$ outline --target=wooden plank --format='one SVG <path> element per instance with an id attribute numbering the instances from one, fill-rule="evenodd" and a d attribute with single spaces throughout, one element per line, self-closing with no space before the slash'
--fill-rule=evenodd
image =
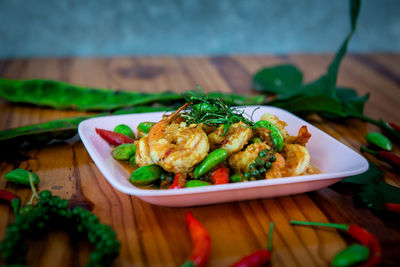
<path id="1" fill-rule="evenodd" d="M 26 168 L 37 172 L 41 178 L 40 190 L 50 189 L 53 193 L 70 200 L 73 205 L 82 205 L 92 210 L 103 222 L 113 226 L 122 245 L 119 256 L 112 266 L 177 266 L 183 263 L 191 251 L 191 243 L 184 217 L 186 211 L 191 210 L 195 216 L 209 230 L 212 240 L 212 248 L 209 266 L 228 266 L 243 256 L 266 246 L 269 222 L 274 221 L 276 225 L 272 266 L 328 266 L 333 255 L 352 241 L 346 234 L 326 229 L 292 226 L 288 223 L 290 219 L 358 223 L 377 235 L 384 248 L 384 265 L 396 266 L 400 259 L 396 249 L 400 241 L 400 229 L 394 216 L 375 214 L 352 199 L 355 189 L 337 185 L 310 193 L 271 199 L 246 201 L 189 208 L 171 208 L 152 205 L 118 191 L 107 182 L 89 156 L 82 143 L 76 139 L 70 142 L 58 142 L 45 147 L 20 151 L 26 157 L 16 156 L 0 162 L 0 176 L 17 167 Z M 258 56 L 195 57 L 144 57 L 136 58 L 128 57 L 101 59 L 96 58 L 80 59 L 76 58 L 13 60 L 0 61 L 0 73 L 2 77 L 19 79 L 40 78 L 61 80 L 84 86 L 151 92 L 161 92 L 169 89 L 178 92 L 183 92 L 200 84 L 205 92 L 216 90 L 226 92 L 251 93 L 251 74 L 264 66 L 270 66 L 280 63 L 294 63 L 304 71 L 306 82 L 314 79 L 324 71 L 332 56 L 326 55 Z M 339 77 L 339 84 L 355 87 L 361 93 L 372 92 L 371 101 L 367 106 L 367 114 L 398 120 L 398 86 L 392 78 L 377 68 L 351 57 L 344 61 Z M 32 246 L 27 257 L 29 266 L 59 266 L 84 265 L 92 248 L 83 239 L 77 243 L 62 232 L 54 232 Z M 15 127 L 34 122 L 83 114 L 85 112 L 55 110 L 6 103 L 2 101 L 0 105 L 0 129 Z M 309 116 L 310 122 L 347 145 L 356 150 L 365 142 L 363 138 L 367 132 L 374 128 L 355 119 L 336 123 Z M 0 236 L 4 235 L 6 225 L 14 220 L 11 211 L 6 205 L 0 205 Z M 4 179 L 0 179 L 0 188 L 5 188 L 19 194 L 25 204 L 30 199 L 30 190 L 6 183 Z M 399 174 L 382 163 L 377 164 L 385 170 L 385 178 L 394 184 L 400 184 Z M 389 55 L 370 59 L 397 74 Z M 395 144 L 395 152 L 399 151 Z"/>

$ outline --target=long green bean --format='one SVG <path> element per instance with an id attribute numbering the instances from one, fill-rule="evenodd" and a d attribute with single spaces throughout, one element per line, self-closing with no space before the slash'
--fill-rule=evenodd
<path id="1" fill-rule="evenodd" d="M 77 86 L 62 82 L 49 80 L 15 80 L 0 78 L 0 96 L 10 102 L 25 103 L 43 106 L 47 106 L 59 109 L 96 110 L 101 110 L 108 111 L 126 107 L 148 104 L 156 102 L 167 105 L 183 99 L 182 94 L 173 92 L 151 93 L 144 93 L 118 90 L 114 91 L 105 89 L 89 88 Z M 225 101 L 237 105 L 261 104 L 264 100 L 264 96 L 243 96 L 235 94 L 226 94 L 215 92 L 210 94 L 220 97 Z"/>

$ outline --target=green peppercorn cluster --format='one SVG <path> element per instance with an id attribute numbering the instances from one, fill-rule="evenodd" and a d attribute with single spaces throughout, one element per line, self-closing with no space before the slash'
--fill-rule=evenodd
<path id="1" fill-rule="evenodd" d="M 272 163 L 276 161 L 276 157 L 274 154 L 274 150 L 264 149 L 258 153 L 258 157 L 254 160 L 254 162 L 250 164 L 248 169 L 244 174 L 244 179 L 248 180 L 254 177 L 254 179 L 264 179 L 265 173 L 271 168 L 272 164 Z"/>
<path id="2" fill-rule="evenodd" d="M 100 223 L 97 216 L 79 206 L 71 210 L 68 206 L 68 200 L 56 196 L 52 196 L 51 192 L 46 190 L 40 193 L 40 198 L 36 206 L 31 205 L 23 206 L 16 215 L 14 223 L 7 227 L 4 240 L 0 244 L 0 249 L 3 259 L 9 264 L 24 264 L 26 255 L 28 248 L 24 238 L 39 239 L 43 234 L 54 226 L 61 227 L 70 231 L 74 230 L 80 234 L 85 233 L 95 248 L 90 255 L 90 259 L 86 266 L 106 266 L 110 264 L 119 253 L 120 244 L 116 239 L 116 235 L 111 227 Z"/>

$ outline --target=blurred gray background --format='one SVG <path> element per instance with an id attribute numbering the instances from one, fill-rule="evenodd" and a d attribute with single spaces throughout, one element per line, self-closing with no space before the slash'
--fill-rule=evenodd
<path id="1" fill-rule="evenodd" d="M 349 30 L 349 4 L 347 0 L 326 1 L 322 0 L 282 0 L 278 1 L 246 0 L 155 0 L 149 1 L 139 0 L 0 0 L 0 58 L 58 56 L 96 56 L 141 55 L 190 55 L 246 53 L 257 53 L 332 52 L 336 51 Z M 400 51 L 400 0 L 363 0 L 357 32 L 349 46 L 351 52 L 375 52 Z"/>

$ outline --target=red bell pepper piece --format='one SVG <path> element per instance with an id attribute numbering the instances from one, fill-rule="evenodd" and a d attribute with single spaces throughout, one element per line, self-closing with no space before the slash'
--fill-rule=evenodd
<path id="1" fill-rule="evenodd" d="M 229 169 L 224 166 L 220 166 L 214 170 L 212 174 L 211 179 L 214 183 L 215 184 L 225 184 L 229 183 Z"/>
<path id="2" fill-rule="evenodd" d="M 352 237 L 368 248 L 370 252 L 370 256 L 368 260 L 357 266 L 360 267 L 370 267 L 379 265 L 381 261 L 381 257 L 382 251 L 381 246 L 378 240 L 373 235 L 363 228 L 355 224 L 345 225 L 347 224 L 323 223 L 316 222 L 296 221 L 293 220 L 289 222 L 292 224 L 301 225 L 323 226 L 330 227 L 343 230 L 347 232 Z"/>
<path id="3" fill-rule="evenodd" d="M 103 129 L 95 128 L 97 134 L 98 134 L 106 141 L 110 144 L 113 145 L 119 145 L 127 143 L 133 143 L 134 141 L 133 139 L 127 136 L 120 133 L 107 130 Z"/>
<path id="4" fill-rule="evenodd" d="M 199 221 L 197 221 L 191 212 L 187 212 L 185 216 L 186 218 L 186 222 L 188 226 L 191 238 L 193 248 L 188 260 L 181 266 L 183 267 L 194 266 L 198 267 L 202 267 L 206 265 L 211 249 L 211 241 L 210 236 L 207 230 L 201 225 Z"/>

